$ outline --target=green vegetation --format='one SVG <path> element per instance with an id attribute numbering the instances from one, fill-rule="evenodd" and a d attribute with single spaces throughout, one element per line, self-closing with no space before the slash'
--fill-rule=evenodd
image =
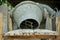
<path id="1" fill-rule="evenodd" d="M 0 5 L 7 4 L 8 8 L 9 13 L 13 8 L 13 6 L 8 2 L 6 1 L 8 0 L 0 0 Z"/>
<path id="2" fill-rule="evenodd" d="M 0 5 L 5 4 L 7 4 L 7 0 L 0 0 Z"/>

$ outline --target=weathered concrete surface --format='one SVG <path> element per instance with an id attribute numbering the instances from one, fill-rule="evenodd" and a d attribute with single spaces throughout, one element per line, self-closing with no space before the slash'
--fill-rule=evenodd
<path id="1" fill-rule="evenodd" d="M 8 25 L 7 14 L 8 16 L 7 12 L 8 14 L 7 4 L 4 4 L 0 6 L 0 12 L 3 13 L 4 17 L 4 21 L 3 28 L 3 33 L 9 32 L 8 31 Z"/>

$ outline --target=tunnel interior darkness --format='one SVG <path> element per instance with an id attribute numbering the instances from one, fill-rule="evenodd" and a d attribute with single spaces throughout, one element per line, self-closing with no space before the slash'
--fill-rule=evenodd
<path id="1" fill-rule="evenodd" d="M 36 20 L 32 19 L 27 19 L 23 21 L 22 21 L 20 25 L 20 28 L 23 29 L 36 29 L 38 26 L 38 22 Z"/>

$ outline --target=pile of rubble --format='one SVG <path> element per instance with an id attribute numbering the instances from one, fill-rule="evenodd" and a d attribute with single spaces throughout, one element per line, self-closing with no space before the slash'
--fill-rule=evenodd
<path id="1" fill-rule="evenodd" d="M 5 33 L 5 35 L 9 35 L 12 36 L 17 35 L 24 36 L 37 35 L 57 35 L 59 34 L 55 31 L 48 30 L 44 29 L 33 29 L 35 30 L 31 29 L 21 29 L 17 30 L 14 30 L 7 33 Z"/>

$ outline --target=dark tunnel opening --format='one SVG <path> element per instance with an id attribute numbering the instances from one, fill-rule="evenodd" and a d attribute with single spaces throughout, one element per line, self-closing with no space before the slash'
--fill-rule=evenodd
<path id="1" fill-rule="evenodd" d="M 23 23 L 20 24 L 20 28 L 23 29 L 36 29 L 38 26 L 38 22 L 36 20 L 32 19 L 27 19 L 21 22 Z"/>

